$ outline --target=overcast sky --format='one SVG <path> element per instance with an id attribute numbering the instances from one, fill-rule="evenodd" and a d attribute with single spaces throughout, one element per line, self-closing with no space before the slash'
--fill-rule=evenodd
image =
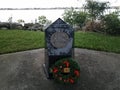
<path id="1" fill-rule="evenodd" d="M 43 8 L 52 7 L 82 7 L 82 6 L 85 2 L 85 0 L 0 0 L 0 8 L 36 8 L 34 7 L 38 8 L 43 7 Z M 48 19 L 53 21 L 60 17 L 63 17 L 61 16 L 64 11 L 65 10 L 37 10 L 33 11 L 32 9 L 32 11 L 30 10 L 26 11 L 28 10 L 24 11 L 23 10 L 19 11 L 21 10 L 16 11 L 12 10 L 14 11 L 7 11 L 9 10 L 2 11 L 1 9 L 0 14 L 0 21 L 7 21 L 9 17 L 13 16 L 11 17 L 13 17 L 13 21 L 17 21 L 18 19 L 22 19 L 26 21 L 27 22 L 35 22 L 33 21 L 39 17 L 37 16 L 45 15 Z M 110 3 L 111 1 L 111 5 L 114 6 L 120 6 L 120 0 L 109 0 Z M 107 0 L 97 0 L 100 1 L 109 1 Z"/>

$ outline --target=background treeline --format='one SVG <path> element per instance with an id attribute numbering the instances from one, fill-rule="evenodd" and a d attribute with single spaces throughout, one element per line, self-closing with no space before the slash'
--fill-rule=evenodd
<path id="1" fill-rule="evenodd" d="M 4 30 L 9 29 L 13 30 L 11 29 L 23 30 L 32 30 L 37 31 L 38 30 L 43 31 L 44 29 L 45 28 L 49 26 L 52 22 L 49 20 L 44 16 L 39 16 L 37 20 L 36 18 L 34 23 L 24 23 L 26 22 L 22 19 L 17 20 L 17 22 L 12 22 L 13 17 L 9 17 L 7 22 L 0 22 L 0 29 Z"/>
<path id="2" fill-rule="evenodd" d="M 101 2 L 94 0 L 86 0 L 86 2 L 87 3 L 83 4 L 83 8 L 79 10 L 73 9 L 75 8 L 67 9 L 65 10 L 62 16 L 63 20 L 72 26 L 73 26 L 74 30 L 77 31 L 79 30 L 84 31 L 88 31 L 101 33 L 105 34 L 116 35 L 120 35 L 120 7 L 118 7 L 114 8 L 114 10 L 110 8 L 110 3 L 108 2 Z M 37 30 L 44 31 L 44 28 L 48 27 L 48 26 L 53 22 L 49 20 L 44 16 L 39 16 L 37 20 L 36 18 L 34 23 L 25 23 L 25 21 L 21 19 L 19 19 L 17 23 L 13 22 L 12 23 L 12 18 L 11 16 L 8 20 L 8 22 L 0 22 L 0 29 L 15 29 L 32 30 Z"/>
<path id="3" fill-rule="evenodd" d="M 4 29 L 19 29 L 32 30 L 42 30 L 42 25 L 41 25 L 37 23 L 38 24 L 28 23 L 24 24 L 24 27 L 22 24 L 16 23 L 2 22 L 0 22 L 0 29 L 4 30 L 2 29 L 6 30 Z"/>
<path id="4" fill-rule="evenodd" d="M 23 25 L 19 23 L 15 23 L 14 21 L 14 23 L 4 22 L 0 22 L 0 29 L 4 30 L 9 29 L 14 29 L 23 30 L 21 29 L 26 30 L 41 30 L 42 32 L 43 28 L 43 25 L 41 25 L 38 23 L 26 23 Z"/>
<path id="5" fill-rule="evenodd" d="M 83 6 L 83 10 L 76 10 L 73 8 L 65 10 L 64 15 L 63 13 L 63 17 L 64 21 L 65 21 L 71 25 L 77 30 L 88 31 L 92 31 L 102 33 L 114 35 L 120 35 L 120 8 L 118 7 L 119 8 L 110 9 L 110 3 L 108 2 L 101 2 L 93 0 L 86 0 L 86 2 Z"/>

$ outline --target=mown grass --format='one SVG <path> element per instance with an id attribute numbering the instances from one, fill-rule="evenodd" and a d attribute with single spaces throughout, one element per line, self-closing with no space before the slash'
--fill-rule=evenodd
<path id="1" fill-rule="evenodd" d="M 26 50 L 39 48 L 43 48 L 44 46 L 44 33 L 42 32 L 29 31 L 17 30 L 0 30 L 0 54 L 5 53 L 14 52 Z"/>
<path id="2" fill-rule="evenodd" d="M 120 53 L 120 36 L 111 36 L 97 33 L 91 32 L 76 32 L 75 35 L 75 47 L 82 48 L 92 49 L 97 50 L 111 52 Z"/>
<path id="3" fill-rule="evenodd" d="M 44 32 L 36 31 L 37 32 L 33 31 L 16 30 L 0 30 L 0 54 L 14 52 L 27 50 L 40 48 L 44 48 L 45 46 L 45 39 Z M 116 36 L 109 36 L 101 34 L 90 32 L 75 32 L 75 38 L 74 42 L 75 40 L 74 46 L 78 48 L 84 48 L 97 50 L 111 52 L 120 53 L 120 36 L 114 37 Z"/>

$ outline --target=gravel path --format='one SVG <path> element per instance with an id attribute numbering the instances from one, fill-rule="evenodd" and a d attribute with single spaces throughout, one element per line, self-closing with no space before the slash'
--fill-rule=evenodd
<path id="1" fill-rule="evenodd" d="M 44 49 L 36 49 L 38 50 L 33 50 L 21 52 L 0 55 L 0 90 L 120 90 L 120 54 L 110 53 L 98 51 L 89 50 L 85 49 L 75 49 L 75 58 L 78 63 L 79 63 L 81 70 L 81 74 L 80 81 L 77 82 L 79 83 L 70 86 L 62 85 L 58 84 L 52 80 L 48 80 L 45 76 L 42 65 L 44 62 Z"/>

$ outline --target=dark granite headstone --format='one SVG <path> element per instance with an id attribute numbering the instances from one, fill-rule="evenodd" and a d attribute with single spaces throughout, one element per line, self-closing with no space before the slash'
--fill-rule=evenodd
<path id="1" fill-rule="evenodd" d="M 60 18 L 58 19 L 46 29 L 45 30 L 45 47 L 46 45 L 45 50 L 45 62 L 44 66 L 47 77 L 48 78 L 52 78 L 52 74 L 50 72 L 50 68 L 53 64 L 54 65 L 55 62 L 63 58 L 73 58 L 74 54 L 73 50 L 74 36 L 74 32 L 72 27 L 67 24 L 62 20 Z"/>

